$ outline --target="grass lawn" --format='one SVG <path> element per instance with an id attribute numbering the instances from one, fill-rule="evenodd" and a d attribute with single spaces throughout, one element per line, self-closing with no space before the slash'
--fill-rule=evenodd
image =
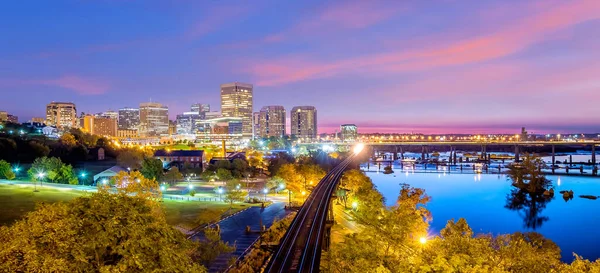
<path id="1" fill-rule="evenodd" d="M 74 198 L 90 194 L 85 192 L 76 191 L 41 188 L 39 192 L 33 192 L 32 187 L 22 187 L 15 185 L 0 185 L 0 225 L 9 225 L 22 218 L 27 213 L 34 210 L 37 203 L 41 202 L 52 203 L 62 201 L 68 201 Z M 162 203 L 164 207 L 167 220 L 170 225 L 178 225 L 187 228 L 192 228 L 204 222 L 212 222 L 245 208 L 251 204 L 235 204 L 230 211 L 229 204 L 222 202 L 177 201 L 170 200 L 166 200 Z"/>
<path id="2" fill-rule="evenodd" d="M 10 225 L 15 221 L 21 219 L 26 213 L 34 210 L 37 203 L 41 202 L 50 203 L 61 201 L 68 201 L 72 199 L 89 193 L 74 191 L 43 188 L 38 188 L 40 192 L 33 192 L 33 187 L 22 187 L 10 185 L 0 185 L 0 225 Z"/>

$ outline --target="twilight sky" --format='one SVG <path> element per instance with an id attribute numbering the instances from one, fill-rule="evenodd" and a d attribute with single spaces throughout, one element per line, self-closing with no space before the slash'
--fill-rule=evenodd
<path id="1" fill-rule="evenodd" d="M 0 109 L 18 115 L 22 121 L 44 114 L 45 106 L 50 101 L 73 101 L 81 112 L 99 112 L 138 104 L 151 99 L 168 105 L 170 117 L 187 110 L 193 102 L 210 103 L 213 109 L 219 109 L 219 84 L 238 80 L 254 84 L 254 111 L 265 105 L 283 105 L 288 112 L 294 105 L 314 105 L 318 109 L 320 132 L 333 132 L 343 123 L 357 123 L 360 132 L 485 133 L 517 133 L 522 125 L 536 133 L 573 132 L 600 133 L 600 1 L 445 0 L 433 1 L 290 1 L 102 0 L 4 1 L 0 9 Z"/>

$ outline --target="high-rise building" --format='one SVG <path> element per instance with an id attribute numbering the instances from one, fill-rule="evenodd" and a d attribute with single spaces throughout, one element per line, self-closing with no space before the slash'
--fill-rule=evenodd
<path id="1" fill-rule="evenodd" d="M 286 114 L 285 110 L 283 106 L 263 106 L 259 113 L 259 131 L 258 135 L 261 137 L 269 137 L 273 136 L 278 137 L 285 135 L 286 127 Z"/>
<path id="2" fill-rule="evenodd" d="M 121 130 L 131 130 L 138 129 L 138 128 L 140 124 L 140 110 L 136 108 L 126 108 L 128 107 L 119 109 L 118 114 L 118 128 Z"/>
<path id="3" fill-rule="evenodd" d="M 353 142 L 357 140 L 358 138 L 357 126 L 354 124 L 344 124 L 340 126 L 341 137 L 344 142 Z"/>
<path id="4" fill-rule="evenodd" d="M 113 118 L 104 116 L 96 116 L 87 114 L 80 117 L 80 126 L 83 132 L 84 132 L 96 135 L 116 137 L 117 135 L 117 120 Z"/>
<path id="5" fill-rule="evenodd" d="M 204 120 L 204 113 L 194 112 L 185 112 L 176 116 L 176 134 L 196 134 L 198 130 L 198 123 L 200 120 Z"/>
<path id="6" fill-rule="evenodd" d="M 147 102 L 149 103 L 141 103 L 139 108 L 140 126 L 140 136 L 159 136 L 164 134 L 168 134 L 169 129 L 168 108 L 159 103 Z"/>
<path id="7" fill-rule="evenodd" d="M 191 106 L 191 112 L 203 113 L 210 112 L 210 106 L 211 105 L 207 104 L 196 103 Z"/>
<path id="8" fill-rule="evenodd" d="M 221 95 L 221 112 L 223 117 L 237 117 L 242 118 L 242 135 L 245 137 L 252 137 L 252 124 L 253 102 L 253 85 L 235 82 L 234 83 L 222 84 L 220 93 Z"/>
<path id="9" fill-rule="evenodd" d="M 77 112 L 76 107 L 74 103 L 66 102 L 52 102 L 46 106 L 46 124 L 50 126 L 55 126 L 58 128 L 66 128 L 77 127 L 78 122 L 77 116 Z"/>
<path id="10" fill-rule="evenodd" d="M 312 139 L 316 138 L 317 134 L 317 109 L 313 106 L 297 106 L 292 108 L 291 115 L 291 134 L 301 139 Z"/>
<path id="11" fill-rule="evenodd" d="M 221 118 L 222 117 L 221 112 L 213 111 L 212 112 L 208 112 L 204 113 L 204 119 L 208 120 L 217 118 Z"/>

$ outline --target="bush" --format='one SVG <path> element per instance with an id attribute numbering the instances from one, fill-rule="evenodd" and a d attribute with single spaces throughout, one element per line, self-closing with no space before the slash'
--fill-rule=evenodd
<path id="1" fill-rule="evenodd" d="M 196 193 L 196 191 L 195 190 L 191 190 L 189 193 L 190 196 L 194 197 Z"/>

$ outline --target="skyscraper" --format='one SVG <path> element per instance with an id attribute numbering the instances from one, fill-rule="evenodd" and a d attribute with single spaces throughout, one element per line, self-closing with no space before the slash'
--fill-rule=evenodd
<path id="1" fill-rule="evenodd" d="M 46 106 L 46 124 L 50 126 L 55 126 L 61 129 L 65 128 L 78 127 L 77 111 L 74 103 L 66 102 L 52 102 Z"/>
<path id="2" fill-rule="evenodd" d="M 118 121 L 119 115 L 119 113 L 115 111 L 109 110 L 99 114 L 99 116 L 106 117 L 108 117 L 114 119 Z"/>
<path id="3" fill-rule="evenodd" d="M 253 112 L 252 119 L 252 125 L 253 133 L 252 131 L 253 139 L 260 137 L 260 112 Z"/>
<path id="4" fill-rule="evenodd" d="M 121 108 L 118 112 L 118 126 L 119 130 L 132 130 L 137 129 L 140 124 L 140 110 L 135 108 Z"/>
<path id="5" fill-rule="evenodd" d="M 317 109 L 313 106 L 297 106 L 292 108 L 291 115 L 291 134 L 301 139 L 312 139 L 316 138 L 317 132 Z"/>
<path id="6" fill-rule="evenodd" d="M 203 113 L 210 112 L 210 105 L 208 104 L 204 104 L 196 103 L 191 106 L 191 112 Z"/>
<path id="7" fill-rule="evenodd" d="M 159 103 L 147 102 L 149 103 L 141 103 L 139 108 L 140 122 L 140 136 L 159 136 L 163 134 L 168 134 L 169 126 L 168 111 L 168 107 L 164 106 Z"/>
<path id="8" fill-rule="evenodd" d="M 261 137 L 269 137 L 273 136 L 278 137 L 285 135 L 286 131 L 286 114 L 285 110 L 283 106 L 263 106 L 259 113 L 259 131 L 258 135 Z"/>
<path id="9" fill-rule="evenodd" d="M 253 102 L 253 85 L 235 82 L 234 83 L 221 84 L 221 112 L 223 117 L 238 117 L 242 118 L 242 135 L 245 137 L 252 137 L 252 124 Z"/>
<path id="10" fill-rule="evenodd" d="M 117 120 L 113 118 L 106 116 L 102 116 L 86 114 L 81 117 L 81 124 L 80 124 L 82 131 L 92 134 L 104 136 L 108 136 L 115 137 L 117 136 Z"/>

